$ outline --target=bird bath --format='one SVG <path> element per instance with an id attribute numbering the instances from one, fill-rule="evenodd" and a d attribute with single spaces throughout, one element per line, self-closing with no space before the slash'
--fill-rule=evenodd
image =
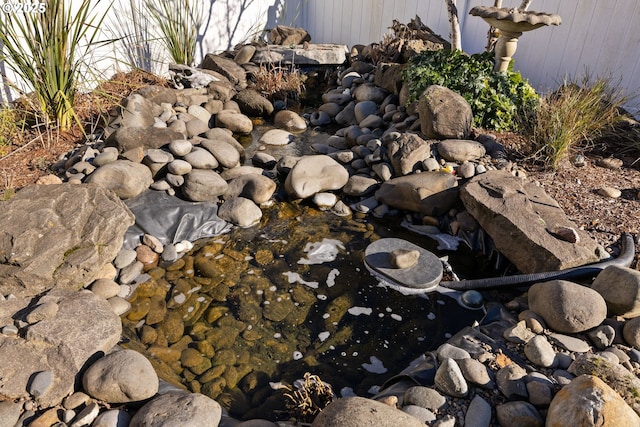
<path id="1" fill-rule="evenodd" d="M 469 11 L 471 15 L 480 17 L 493 27 L 499 30 L 500 36 L 495 47 L 495 66 L 494 71 L 499 72 L 505 72 L 517 48 L 518 38 L 525 32 L 533 30 L 544 26 L 561 24 L 561 17 L 555 14 L 551 14 L 532 11 L 520 11 L 514 8 L 502 8 L 482 6 L 476 6 Z"/>

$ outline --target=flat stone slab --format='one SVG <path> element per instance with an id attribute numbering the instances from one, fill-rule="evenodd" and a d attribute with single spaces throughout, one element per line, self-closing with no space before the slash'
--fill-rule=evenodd
<path id="1" fill-rule="evenodd" d="M 561 270 L 600 261 L 600 248 L 597 242 L 568 218 L 558 203 L 536 184 L 514 176 L 505 171 L 490 171 L 472 179 L 461 188 L 460 197 L 466 208 L 493 240 L 497 249 L 506 257 L 523 273 L 535 273 Z M 568 242 L 553 232 L 560 227 L 573 229 L 577 237 Z"/>
<path id="2" fill-rule="evenodd" d="M 435 289 L 442 279 L 443 273 L 442 263 L 438 257 L 429 251 L 403 239 L 393 238 L 383 238 L 372 243 L 365 249 L 365 262 L 368 267 L 385 278 L 392 281 L 389 283 L 399 290 L 414 293 L 425 292 Z M 407 268 L 398 268 L 393 266 L 391 252 L 402 249 L 412 251 L 416 250 L 420 254 L 415 264 Z"/>
<path id="3" fill-rule="evenodd" d="M 293 47 L 277 45 L 268 45 L 257 49 L 252 59 L 254 63 L 274 63 L 286 65 L 338 65 L 342 64 L 346 61 L 348 50 L 347 45 L 329 44 L 306 44 Z"/>

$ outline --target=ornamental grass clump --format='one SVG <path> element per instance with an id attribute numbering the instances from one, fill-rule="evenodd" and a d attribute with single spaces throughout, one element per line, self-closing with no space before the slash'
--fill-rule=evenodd
<path id="1" fill-rule="evenodd" d="M 604 136 L 612 137 L 616 132 L 617 125 L 624 119 L 621 108 L 628 100 L 618 85 L 612 83 L 610 78 L 592 78 L 587 74 L 581 79 L 566 80 L 557 90 L 544 97 L 540 105 L 534 113 L 524 120 L 524 133 L 529 139 L 533 158 L 542 161 L 546 167 L 556 170 L 571 154 L 590 148 L 596 140 Z"/>
<path id="2" fill-rule="evenodd" d="M 502 131 L 518 129 L 519 123 L 518 117 L 526 114 L 537 106 L 539 99 L 535 91 L 519 73 L 510 69 L 503 73 L 494 73 L 494 54 L 488 53 L 470 55 L 458 50 L 443 49 L 434 51 L 425 51 L 411 58 L 403 73 L 403 79 L 409 86 L 409 102 L 417 100 L 429 85 L 441 85 L 459 94 L 470 104 L 474 117 L 474 126 L 481 128 Z"/>
<path id="3" fill-rule="evenodd" d="M 33 98 L 36 104 L 36 109 L 63 131 L 68 130 L 77 119 L 74 110 L 74 99 L 82 78 L 84 64 L 83 59 L 89 57 L 90 50 L 96 48 L 98 31 L 105 15 L 98 17 L 93 13 L 95 9 L 91 0 L 83 0 L 77 8 L 73 8 L 64 0 L 49 0 L 43 12 L 33 11 L 5 14 L 0 22 L 0 41 L 4 46 L 0 59 L 4 60 L 17 76 L 33 90 Z M 96 0 L 96 5 L 102 0 Z"/>
<path id="4" fill-rule="evenodd" d="M 196 0 L 162 0 L 158 1 L 147 0 L 144 4 L 158 27 L 159 33 L 159 39 L 164 43 L 165 47 L 171 58 L 176 64 L 193 65 L 195 57 L 196 44 L 198 40 L 198 32 L 204 21 L 204 13 L 203 6 L 204 2 Z"/>

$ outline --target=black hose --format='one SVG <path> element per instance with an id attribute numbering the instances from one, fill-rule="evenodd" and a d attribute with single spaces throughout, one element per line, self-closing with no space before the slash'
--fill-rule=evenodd
<path id="1" fill-rule="evenodd" d="M 613 265 L 623 267 L 629 267 L 635 257 L 635 247 L 633 238 L 630 234 L 624 233 L 621 240 L 621 252 L 618 257 L 597 263 L 558 271 L 515 275 L 509 276 L 490 278 L 455 281 L 444 281 L 440 282 L 440 286 L 459 291 L 491 289 L 509 287 L 519 287 L 543 281 L 558 280 L 573 280 L 588 276 L 595 276 L 605 268 Z"/>

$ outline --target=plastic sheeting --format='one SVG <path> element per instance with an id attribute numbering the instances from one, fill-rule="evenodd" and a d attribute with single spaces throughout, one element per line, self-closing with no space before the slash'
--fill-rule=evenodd
<path id="1" fill-rule="evenodd" d="M 214 237 L 232 230 L 232 225 L 217 216 L 218 204 L 213 202 L 189 202 L 163 192 L 151 190 L 147 190 L 138 196 L 124 202 L 135 216 L 135 224 L 128 229 L 125 235 L 123 247 L 127 249 L 134 249 L 139 243 L 143 234 L 149 234 L 159 239 L 163 245 L 171 244 L 186 240 L 192 242 L 202 238 Z"/>

